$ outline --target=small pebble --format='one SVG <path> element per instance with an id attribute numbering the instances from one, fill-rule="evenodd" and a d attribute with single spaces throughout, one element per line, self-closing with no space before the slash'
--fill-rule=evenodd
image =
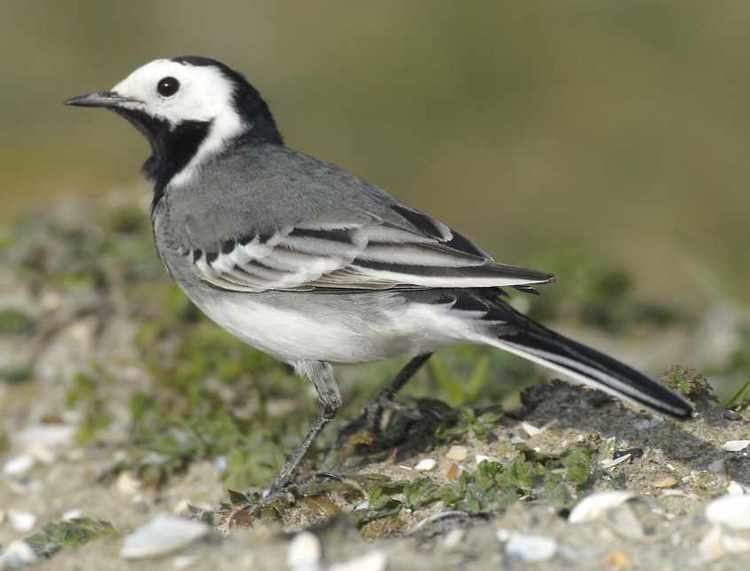
<path id="1" fill-rule="evenodd" d="M 725 443 L 722 447 L 724 450 L 732 452 L 737 452 L 741 451 L 750 446 L 750 440 L 730 440 Z"/>
<path id="2" fill-rule="evenodd" d="M 33 564 L 37 562 L 37 556 L 29 545 L 25 541 L 17 540 L 10 543 L 5 549 L 0 552 L 0 570 L 17 570 Z"/>
<path id="3" fill-rule="evenodd" d="M 461 545 L 464 540 L 466 534 L 464 530 L 459 528 L 454 528 L 449 531 L 445 536 L 442 541 L 443 546 L 447 549 L 451 550 Z"/>
<path id="4" fill-rule="evenodd" d="M 319 539 L 312 532 L 303 531 L 295 536 L 290 543 L 287 555 L 287 565 L 293 571 L 316 571 L 320 569 L 320 564 L 322 556 L 322 547 Z"/>
<path id="5" fill-rule="evenodd" d="M 706 506 L 705 513 L 708 520 L 715 524 L 722 524 L 734 529 L 750 529 L 750 495 L 744 495 L 738 496 L 730 495 L 726 495 L 711 502 Z"/>
<path id="6" fill-rule="evenodd" d="M 363 556 L 355 558 L 345 562 L 334 564 L 329 567 L 329 571 L 385 571 L 388 559 L 386 553 L 380 550 L 370 551 L 370 552 Z"/>
<path id="7" fill-rule="evenodd" d="M 554 539 L 542 536 L 512 533 L 507 541 L 505 548 L 506 553 L 511 557 L 525 561 L 536 562 L 549 560 L 557 553 L 558 545 Z"/>
<path id="8" fill-rule="evenodd" d="M 34 457 L 28 454 L 12 457 L 3 465 L 3 474 L 10 477 L 19 477 L 24 475 L 32 469 L 35 463 Z"/>
<path id="9" fill-rule="evenodd" d="M 467 448 L 464 446 L 454 445 L 447 451 L 446 457 L 450 460 L 457 462 L 462 462 L 467 458 L 468 452 Z"/>
<path id="10" fill-rule="evenodd" d="M 131 496 L 137 493 L 140 489 L 143 483 L 138 479 L 129 471 L 122 471 L 119 475 L 116 481 L 116 489 L 121 494 Z"/>
<path id="11" fill-rule="evenodd" d="M 436 467 L 437 463 L 434 459 L 430 458 L 425 458 L 427 459 L 420 460 L 417 464 L 414 469 L 417 471 L 431 471 Z"/>
<path id="12" fill-rule="evenodd" d="M 194 555 L 182 555 L 174 558 L 173 563 L 173 567 L 178 570 L 186 569 L 192 566 L 198 559 L 198 557 Z"/>
<path id="13" fill-rule="evenodd" d="M 7 513 L 8 520 L 15 531 L 23 533 L 27 532 L 34 528 L 37 518 L 33 513 L 14 510 L 9 510 Z"/>
<path id="14" fill-rule="evenodd" d="M 78 509 L 73 509 L 67 511 L 63 513 L 62 518 L 64 521 L 68 521 L 80 518 L 83 516 L 83 512 Z"/>
<path id="15" fill-rule="evenodd" d="M 677 479 L 671 476 L 664 476 L 654 481 L 653 486 L 656 488 L 669 488 L 673 487 L 678 483 Z"/>
<path id="16" fill-rule="evenodd" d="M 123 559 L 141 559 L 162 556 L 182 549 L 208 534 L 209 530 L 208 526 L 200 522 L 179 518 L 172 515 L 162 514 L 156 516 L 149 522 L 126 537 L 120 555 Z"/>
<path id="17" fill-rule="evenodd" d="M 592 521 L 600 517 L 608 511 L 623 504 L 634 497 L 633 492 L 623 491 L 612 491 L 592 494 L 586 497 L 574 507 L 569 516 L 569 522 L 574 524 L 588 522 Z"/>
<path id="18" fill-rule="evenodd" d="M 364 500 L 354 506 L 353 511 L 360 511 L 369 509 L 369 502 L 370 501 Z"/>
<path id="19" fill-rule="evenodd" d="M 609 553 L 604 560 L 605 565 L 609 568 L 615 571 L 618 571 L 630 569 L 632 564 L 631 560 L 627 553 L 621 550 L 617 550 Z"/>
<path id="20" fill-rule="evenodd" d="M 175 504 L 172 510 L 173 514 L 179 517 L 188 517 L 191 513 L 191 505 L 188 500 L 183 498 Z"/>
<path id="21" fill-rule="evenodd" d="M 475 456 L 475 463 L 478 465 L 486 461 L 490 461 L 492 460 L 489 456 L 478 454 L 476 455 Z"/>
<path id="22" fill-rule="evenodd" d="M 723 414 L 724 418 L 731 421 L 735 421 L 742 420 L 742 416 L 737 412 L 732 410 L 725 410 Z"/>

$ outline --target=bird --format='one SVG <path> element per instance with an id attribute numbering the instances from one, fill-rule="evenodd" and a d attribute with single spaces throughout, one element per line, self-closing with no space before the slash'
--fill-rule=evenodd
<path id="1" fill-rule="evenodd" d="M 686 399 L 646 375 L 612 357 L 547 328 L 514 309 L 508 301 L 507 288 L 529 292 L 556 279 L 551 273 L 500 263 L 470 239 L 424 211 L 408 206 L 378 187 L 337 166 L 287 147 L 266 101 L 244 75 L 216 59 L 193 55 L 153 60 L 140 66 L 111 89 L 70 98 L 66 105 L 109 109 L 129 121 L 149 142 L 151 152 L 142 169 L 154 186 L 150 212 L 156 251 L 171 278 L 205 315 L 239 339 L 287 364 L 314 385 L 319 401 L 319 414 L 303 441 L 290 455 L 269 490 L 278 492 L 293 484 L 299 466 L 313 442 L 343 404 L 332 365 L 363 363 L 405 355 L 410 360 L 380 395 L 390 399 L 438 349 L 463 342 L 499 348 L 543 366 L 573 382 L 594 387 L 652 411 L 679 419 L 691 417 L 692 406 Z"/>

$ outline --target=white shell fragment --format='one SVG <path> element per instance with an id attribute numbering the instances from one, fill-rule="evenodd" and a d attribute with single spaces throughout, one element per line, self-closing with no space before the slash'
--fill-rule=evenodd
<path id="1" fill-rule="evenodd" d="M 477 466 L 483 462 L 489 461 L 493 461 L 491 460 L 493 459 L 488 456 L 480 454 L 476 454 L 478 455 L 475 455 L 475 462 Z"/>
<path id="2" fill-rule="evenodd" d="M 620 464 L 628 461 L 631 459 L 632 455 L 628 453 L 621 456 L 616 459 L 605 459 L 600 461 L 600 465 L 605 469 L 610 469 Z"/>
<path id="3" fill-rule="evenodd" d="M 750 529 L 750 495 L 732 496 L 734 495 L 725 495 L 711 502 L 706 506 L 705 515 L 710 522 L 716 524 L 722 524 L 734 529 Z"/>
<path id="4" fill-rule="evenodd" d="M 322 547 L 318 538 L 312 532 L 303 531 L 295 536 L 290 543 L 287 555 L 287 563 L 289 568 L 293 571 L 316 571 L 320 569 L 320 563 L 322 555 Z"/>
<path id="5" fill-rule="evenodd" d="M 535 436 L 543 432 L 543 430 L 529 423 L 524 421 L 525 422 L 521 422 L 521 427 L 528 436 L 531 437 Z"/>
<path id="6" fill-rule="evenodd" d="M 430 458 L 426 458 L 418 462 L 414 469 L 417 471 L 430 471 L 435 468 L 437 463 L 434 459 Z"/>
<path id="7" fill-rule="evenodd" d="M 29 544 L 21 540 L 17 540 L 10 543 L 4 550 L 0 551 L 0 570 L 17 570 L 36 563 L 37 557 Z"/>
<path id="8" fill-rule="evenodd" d="M 728 483 L 727 489 L 727 494 L 731 496 L 739 496 L 743 495 L 747 492 L 744 487 L 736 481 L 733 480 Z"/>
<path id="9" fill-rule="evenodd" d="M 558 549 L 558 544 L 554 539 L 542 536 L 534 535 L 528 535 L 517 533 L 512 533 L 508 539 L 505 548 L 507 555 L 513 558 L 532 562 L 545 561 L 551 559 L 556 553 Z"/>
<path id="10" fill-rule="evenodd" d="M 3 474 L 10 477 L 19 477 L 24 475 L 33 468 L 35 461 L 34 457 L 25 453 L 24 455 L 17 456 L 10 459 L 3 465 Z"/>
<path id="11" fill-rule="evenodd" d="M 176 551 L 186 547 L 192 543 L 208 534 L 209 530 L 207 525 L 200 522 L 188 520 L 165 514 L 161 514 L 156 516 L 148 523 L 126 537 L 120 555 L 123 559 L 141 559 L 162 556 Z"/>
<path id="12" fill-rule="evenodd" d="M 643 527 L 633 511 L 626 504 L 620 506 L 616 509 L 611 511 L 607 514 L 607 521 L 610 528 L 619 535 L 626 538 L 636 540 L 642 540 L 646 535 Z"/>
<path id="13" fill-rule="evenodd" d="M 9 510 L 7 514 L 9 522 L 15 531 L 22 533 L 30 531 L 36 525 L 37 518 L 33 513 L 14 510 Z"/>
<path id="14" fill-rule="evenodd" d="M 722 447 L 725 451 L 736 452 L 742 451 L 750 445 L 750 440 L 731 440 L 724 443 Z"/>
<path id="15" fill-rule="evenodd" d="M 575 524 L 593 521 L 600 517 L 608 511 L 621 505 L 636 496 L 632 492 L 624 491 L 611 491 L 592 494 L 586 497 L 574 507 L 569 516 L 569 522 Z"/>
<path id="16" fill-rule="evenodd" d="M 334 564 L 329 567 L 329 571 L 385 571 L 388 559 L 386 553 L 380 550 L 376 550 L 370 552 L 363 556 L 352 559 L 346 562 Z"/>

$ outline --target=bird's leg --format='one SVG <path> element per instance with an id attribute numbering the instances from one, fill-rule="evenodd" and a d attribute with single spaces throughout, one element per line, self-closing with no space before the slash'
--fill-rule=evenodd
<path id="1" fill-rule="evenodd" d="M 434 353 L 424 353 L 413 358 L 403 367 L 392 381 L 385 387 L 381 391 L 374 402 L 374 407 L 371 412 L 372 418 L 372 424 L 377 432 L 380 428 L 381 422 L 384 409 L 391 405 L 395 396 L 413 377 L 430 358 Z"/>
<path id="2" fill-rule="evenodd" d="M 358 431 L 369 424 L 373 432 L 378 433 L 381 428 L 381 423 L 384 410 L 392 405 L 394 397 L 431 357 L 434 353 L 424 353 L 413 358 L 400 370 L 396 376 L 387 386 L 383 388 L 374 400 L 366 406 L 360 416 L 345 426 L 339 433 L 339 442 Z"/>
<path id="3" fill-rule="evenodd" d="M 300 375 L 308 378 L 313 384 L 316 390 L 321 408 L 321 412 L 302 442 L 289 457 L 281 471 L 270 488 L 269 496 L 280 492 L 292 482 L 300 463 L 319 434 L 323 429 L 335 416 L 342 403 L 340 393 L 330 363 L 305 361 L 294 364 L 294 368 Z"/>

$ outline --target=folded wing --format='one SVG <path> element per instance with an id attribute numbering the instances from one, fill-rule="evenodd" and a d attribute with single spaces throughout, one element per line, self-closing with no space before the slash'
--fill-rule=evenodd
<path id="1" fill-rule="evenodd" d="M 492 258 L 467 239 L 424 213 L 396 204 L 393 217 L 387 221 L 373 215 L 366 223 L 359 215 L 355 221 L 306 221 L 281 228 L 270 234 L 255 233 L 224 241 L 217 251 L 206 252 L 196 248 L 186 252 L 203 280 L 219 288 L 236 291 L 259 292 L 274 290 L 291 291 L 305 291 L 334 289 L 367 290 L 442 287 L 486 287 L 525 286 L 549 282 L 554 276 L 538 271 L 495 263 Z"/>

